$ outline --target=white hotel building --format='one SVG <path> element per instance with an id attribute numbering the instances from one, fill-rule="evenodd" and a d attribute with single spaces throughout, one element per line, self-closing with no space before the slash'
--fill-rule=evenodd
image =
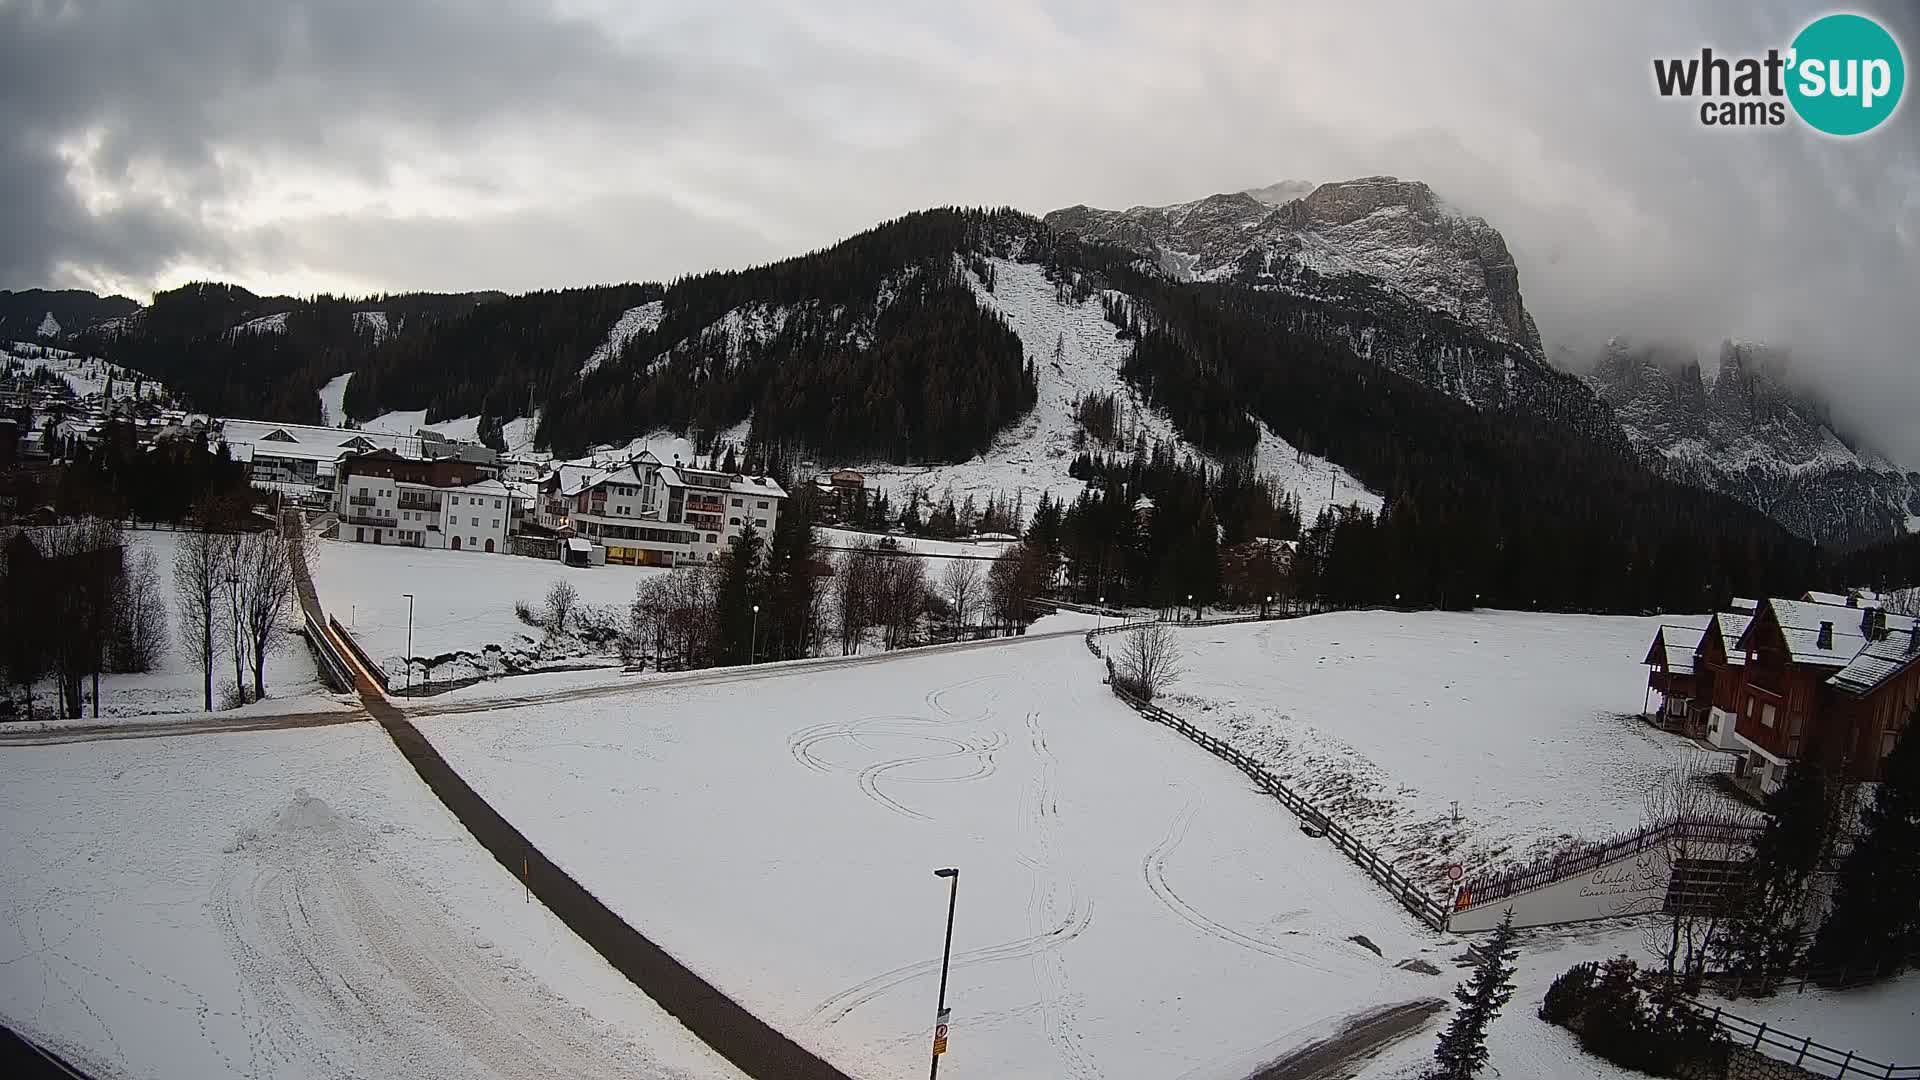
<path id="1" fill-rule="evenodd" d="M 669 566 L 712 561 L 749 524 L 769 541 L 787 493 L 775 480 L 691 468 L 680 464 L 664 465 L 650 453 L 644 453 L 613 470 L 561 465 L 540 480 L 535 519 L 546 528 L 585 539 L 604 550 L 606 563 Z"/>

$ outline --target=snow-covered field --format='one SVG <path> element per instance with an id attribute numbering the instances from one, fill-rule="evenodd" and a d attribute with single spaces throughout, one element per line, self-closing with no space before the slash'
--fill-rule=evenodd
<path id="1" fill-rule="evenodd" d="M 1182 629 L 1185 671 L 1161 704 L 1259 757 L 1310 799 L 1339 814 L 1352 830 L 1396 858 L 1431 872 L 1460 861 L 1470 874 L 1579 837 L 1593 839 L 1643 824 L 1643 789 L 1667 769 L 1696 754 L 1707 768 L 1730 768 L 1727 758 L 1639 721 L 1647 675 L 1639 663 L 1657 626 L 1675 616 L 1636 618 L 1479 611 L 1467 613 L 1353 612 L 1276 622 Z"/>
<path id="2" fill-rule="evenodd" d="M 430 739 L 497 808 L 618 913 L 759 1014 L 859 1077 L 901 1076 L 925 1063 L 947 892 L 933 868 L 960 866 L 951 1055 L 953 1076 L 1235 1079 L 1363 1009 L 1445 995 L 1451 982 L 1393 966 L 1420 954 L 1439 964 L 1460 946 L 1425 932 L 1338 854 L 1304 835 L 1284 810 L 1234 771 L 1112 700 L 1079 636 L 937 651 L 850 666 L 677 686 L 665 681 L 627 693 L 419 721 Z M 1384 958 L 1347 938 L 1358 933 L 1379 945 Z"/>
<path id="3" fill-rule="evenodd" d="M 553 561 L 518 556 L 315 540 L 306 549 L 323 609 L 349 628 L 364 649 L 396 676 L 404 675 L 409 605 L 403 594 L 413 592 L 412 656 L 435 657 L 457 653 L 477 654 L 489 646 L 532 649 L 542 633 L 517 619 L 513 603 L 523 600 L 538 612 L 553 581 L 571 582 L 585 605 L 618 605 L 623 616 L 640 580 L 665 570 L 616 566 L 577 568 Z M 435 668 L 435 681 L 487 673 L 492 667 L 463 660 Z"/>
<path id="4" fill-rule="evenodd" d="M 926 467 L 880 464 L 861 466 L 898 503 L 906 489 L 917 487 L 938 497 L 950 487 L 958 500 L 972 494 L 982 505 L 988 495 L 1023 493 L 1029 510 L 1042 492 L 1067 502 L 1078 496 L 1085 484 L 1067 475 L 1078 429 L 1073 410 L 1076 400 L 1092 394 L 1112 394 L 1123 405 L 1123 426 L 1151 441 L 1166 441 L 1187 448 L 1167 416 L 1141 403 L 1136 392 L 1119 374 L 1131 344 L 1115 337 L 1116 327 L 1105 319 L 1099 296 L 1061 305 L 1041 266 L 994 258 L 995 288 L 990 293 L 970 272 L 968 278 L 982 307 L 1003 315 L 1035 365 L 1039 397 L 1032 412 L 1005 431 L 985 454 L 960 464 Z M 1381 500 L 1335 465 L 1310 455 L 1302 455 L 1263 426 L 1255 458 L 1257 469 L 1300 498 L 1304 520 L 1310 522 L 1329 501 L 1377 510 Z"/>
<path id="5" fill-rule="evenodd" d="M 371 723 L 330 728 L 0 749 L 0 1018 L 101 1078 L 341 1077 L 508 1078 L 613 1076 L 736 1078 L 737 1074 L 590 951 L 474 842 Z"/>
<path id="6" fill-rule="evenodd" d="M 130 569 L 143 551 L 152 551 L 156 557 L 166 630 L 165 646 L 155 670 L 140 674 L 104 674 L 100 678 L 101 719 L 203 712 L 203 672 L 186 654 L 177 637 L 179 624 L 173 580 L 173 563 L 179 535 L 171 531 L 128 530 L 126 560 Z M 289 609 L 285 624 L 288 630 L 269 657 L 264 671 L 268 698 L 251 711 L 306 712 L 353 707 L 335 701 L 322 682 L 307 644 L 292 631 L 299 626 L 297 614 Z M 224 689 L 234 682 L 231 653 L 224 650 L 214 669 L 216 709 L 222 704 Z M 36 690 L 36 716 L 45 717 L 55 701 L 53 684 L 47 680 Z M 89 698 L 86 720 L 91 721 L 91 702 Z"/>

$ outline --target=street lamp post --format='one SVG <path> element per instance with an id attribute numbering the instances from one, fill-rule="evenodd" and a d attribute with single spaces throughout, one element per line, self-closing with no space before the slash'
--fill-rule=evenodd
<path id="1" fill-rule="evenodd" d="M 1106 600 L 1105 596 L 1102 595 L 1098 598 L 1100 606 L 1100 610 L 1097 616 L 1098 621 L 1097 626 L 1098 629 L 1104 629 L 1104 615 Z"/>
<path id="2" fill-rule="evenodd" d="M 757 619 L 761 606 L 755 602 L 752 606 L 753 619 L 750 637 L 750 664 L 757 662 Z"/>
<path id="3" fill-rule="evenodd" d="M 1268 618 L 1268 610 L 1272 602 L 1273 598 L 1270 593 L 1263 598 L 1262 615 L 1262 619 Z"/>
<path id="4" fill-rule="evenodd" d="M 947 1015 L 945 1000 L 948 979 L 959 870 L 951 867 L 935 870 L 936 877 L 950 878 L 950 894 L 937 1009 L 935 1038 L 931 1057 L 930 1080 L 937 1080 L 939 1058 L 945 1051 L 945 1030 Z"/>
<path id="5" fill-rule="evenodd" d="M 407 671 L 406 690 L 410 694 L 413 657 L 412 656 L 412 630 L 414 599 L 414 594 L 408 593 L 403 595 L 408 601 L 408 621 L 406 653 L 406 667 Z"/>
<path id="6" fill-rule="evenodd" d="M 1187 595 L 1187 603 L 1189 607 L 1193 607 L 1194 599 L 1192 592 Z M 1199 616 L 1197 607 L 1195 610 L 1195 620 L 1198 621 Z"/>

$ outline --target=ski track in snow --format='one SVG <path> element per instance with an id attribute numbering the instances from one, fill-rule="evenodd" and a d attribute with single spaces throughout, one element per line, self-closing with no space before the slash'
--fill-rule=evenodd
<path id="1" fill-rule="evenodd" d="M 898 504 L 908 489 L 918 488 L 939 499 L 950 489 L 957 501 L 971 494 L 981 503 L 988 495 L 1024 493 L 1028 508 L 1043 490 L 1053 499 L 1072 501 L 1086 484 L 1067 475 L 1080 430 L 1072 409 L 1077 401 L 1090 395 L 1113 395 L 1121 408 L 1121 425 L 1130 448 L 1135 432 L 1151 443 L 1163 440 L 1200 459 L 1212 461 L 1182 440 L 1170 418 L 1146 404 L 1119 372 L 1132 346 L 1116 337 L 1116 327 L 1105 318 L 1101 298 L 1125 296 L 1110 291 L 1079 302 L 1059 303 L 1042 266 L 994 257 L 995 288 L 990 292 L 969 269 L 960 267 L 982 308 L 1000 314 L 1019 338 L 1036 372 L 1037 396 L 1034 408 L 1000 435 L 985 453 L 964 463 L 925 467 L 870 464 L 863 468 Z M 1309 523 L 1330 500 L 1377 511 L 1381 499 L 1326 459 L 1301 454 L 1262 423 L 1253 462 L 1258 471 L 1300 498 L 1303 518 Z"/>

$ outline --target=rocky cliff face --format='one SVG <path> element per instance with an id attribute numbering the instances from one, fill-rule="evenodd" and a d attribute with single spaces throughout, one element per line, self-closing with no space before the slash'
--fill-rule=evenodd
<path id="1" fill-rule="evenodd" d="M 1920 473 L 1907 473 L 1875 454 L 1848 443 L 1836 432 L 1823 404 L 1788 383 L 1789 357 L 1785 350 L 1750 342 L 1725 342 L 1710 384 L 1689 351 L 1614 340 L 1608 346 L 1587 381 L 1612 407 L 1634 448 L 1672 477 L 1733 496 L 1763 511 L 1800 535 L 1834 545 L 1881 538 L 1907 531 L 1911 519 L 1920 518 Z"/>
<path id="2" fill-rule="evenodd" d="M 1485 221 L 1450 208 L 1424 183 L 1379 176 L 1313 187 L 1292 181 L 1167 207 L 1136 207 L 1122 212 L 1078 206 L 1047 214 L 1047 223 L 1090 239 L 1140 250 L 1177 277 L 1202 280 L 1250 280 L 1299 285 L 1304 269 L 1328 279 L 1356 273 L 1371 277 L 1422 306 L 1448 314 L 1498 340 L 1516 343 L 1537 357 L 1542 354 L 1539 333 L 1521 298 L 1517 267 L 1499 232 Z"/>

